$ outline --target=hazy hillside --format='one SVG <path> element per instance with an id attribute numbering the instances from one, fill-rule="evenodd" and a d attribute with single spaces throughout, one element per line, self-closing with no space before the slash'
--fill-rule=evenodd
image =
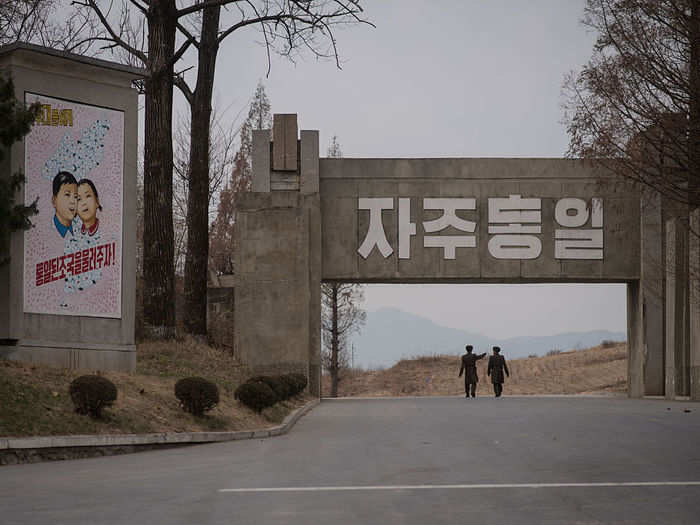
<path id="1" fill-rule="evenodd" d="M 614 393 L 627 392 L 627 345 L 623 343 L 606 348 L 600 346 L 583 350 L 563 352 L 553 356 L 507 360 L 511 375 L 506 379 L 504 395 L 545 394 Z M 463 379 L 458 377 L 460 357 L 451 355 L 445 355 L 402 360 L 392 367 L 384 370 L 348 371 L 340 382 L 339 391 L 340 396 L 460 395 L 464 395 Z M 478 361 L 478 395 L 493 395 L 492 386 L 486 373 L 487 358 Z M 330 390 L 329 377 L 324 375 L 322 389 L 325 396 Z"/>
<path id="2" fill-rule="evenodd" d="M 367 321 L 361 332 L 353 337 L 354 351 L 354 363 L 356 367 L 375 368 L 391 366 L 403 358 L 441 354 L 462 355 L 465 344 L 471 344 L 480 352 L 489 352 L 493 345 L 501 346 L 507 358 L 527 357 L 532 354 L 543 355 L 553 349 L 575 349 L 594 347 L 604 340 L 625 341 L 627 335 L 621 332 L 597 331 L 578 333 L 566 333 L 550 336 L 531 336 L 506 339 L 494 339 L 478 334 L 478 327 L 474 327 L 473 332 L 439 326 L 428 319 L 401 311 L 397 309 L 386 308 L 367 313 Z"/>

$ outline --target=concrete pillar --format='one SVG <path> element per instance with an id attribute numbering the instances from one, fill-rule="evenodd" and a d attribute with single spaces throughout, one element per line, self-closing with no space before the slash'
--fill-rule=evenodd
<path id="1" fill-rule="evenodd" d="M 301 162 L 297 163 L 296 115 L 274 115 L 272 135 L 275 139 L 270 153 L 270 130 L 253 133 L 253 192 L 241 195 L 236 211 L 235 252 L 234 323 L 235 327 L 234 346 L 236 354 L 247 367 L 251 375 L 296 372 L 304 373 L 309 379 L 309 393 L 320 396 L 320 327 L 321 227 L 318 158 L 318 132 L 302 131 Z M 280 171 L 287 172 L 281 180 L 274 179 Z M 297 178 L 301 184 L 293 184 Z"/>
<path id="2" fill-rule="evenodd" d="M 297 114 L 275 114 L 273 117 L 273 171 L 297 171 L 298 133 L 297 118 Z"/>
<path id="3" fill-rule="evenodd" d="M 301 170 L 300 177 L 300 191 L 304 194 L 319 194 L 319 132 L 316 130 L 301 130 L 301 144 L 300 148 L 301 152 L 300 166 Z"/>
<path id="4" fill-rule="evenodd" d="M 688 229 L 687 210 L 676 221 L 675 266 L 675 316 L 674 320 L 675 344 L 674 360 L 676 375 L 675 381 L 676 389 L 676 395 L 685 396 L 690 395 L 689 367 L 690 363 L 689 346 L 690 341 L 689 318 L 688 241 Z"/>
<path id="5" fill-rule="evenodd" d="M 668 219 L 665 228 L 666 242 L 665 259 L 666 269 L 665 292 L 665 346 L 664 350 L 665 362 L 665 375 L 664 394 L 667 399 L 675 399 L 676 393 L 675 349 L 676 345 L 675 337 L 676 325 L 675 321 L 676 311 L 676 259 L 677 229 L 676 219 Z"/>
<path id="6" fill-rule="evenodd" d="M 301 157 L 300 162 L 300 190 L 308 216 L 309 231 L 308 235 L 309 271 L 309 344 L 308 352 L 309 368 L 309 392 L 316 396 L 320 396 L 321 390 L 321 279 L 322 271 L 321 221 L 319 184 L 319 133 L 315 130 L 302 130 L 300 144 Z"/>
<path id="7" fill-rule="evenodd" d="M 644 336 L 643 303 L 640 281 L 632 281 L 627 284 L 627 308 L 628 330 L 628 351 L 629 355 L 628 366 L 628 396 L 631 398 L 642 398 L 644 394 L 644 349 L 643 344 Z"/>
<path id="8" fill-rule="evenodd" d="M 689 260 L 690 302 L 689 306 L 690 328 L 690 394 L 691 400 L 700 401 L 700 209 L 694 209 L 690 215 Z"/>
<path id="9" fill-rule="evenodd" d="M 645 187 L 642 194 L 641 219 L 641 272 L 643 327 L 643 341 L 644 357 L 643 368 L 644 394 L 649 395 L 664 395 L 664 289 L 663 285 L 664 271 L 663 242 L 662 198 L 659 192 Z"/>
<path id="10" fill-rule="evenodd" d="M 252 171 L 252 192 L 269 192 L 271 188 L 270 163 L 270 149 L 271 145 L 270 140 L 270 130 L 253 130 L 253 148 Z"/>

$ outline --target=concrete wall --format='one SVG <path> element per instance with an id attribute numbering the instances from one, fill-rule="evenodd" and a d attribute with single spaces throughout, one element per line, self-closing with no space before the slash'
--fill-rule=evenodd
<path id="1" fill-rule="evenodd" d="M 320 234 L 320 209 L 318 189 L 318 133 L 303 131 L 298 142 L 296 115 L 276 115 L 273 134 L 277 140 L 270 148 L 270 131 L 254 131 L 253 192 L 241 196 L 236 213 L 234 270 L 235 276 L 235 353 L 248 367 L 250 374 L 300 372 L 308 376 L 310 393 L 320 395 Z"/>
<path id="2" fill-rule="evenodd" d="M 0 47 L 0 69 L 14 79 L 16 97 L 23 99 L 25 91 L 123 111 L 125 128 L 123 180 L 122 301 L 120 319 L 23 313 L 23 268 L 24 236 L 21 232 L 12 234 L 10 250 L 12 259 L 9 266 L 0 270 L 0 338 L 4 343 L 0 348 L 0 357 L 43 363 L 65 367 L 111 370 L 131 370 L 135 367 L 136 357 L 134 337 L 135 302 L 136 189 L 137 131 L 137 91 L 131 88 L 131 82 L 140 76 L 139 71 L 120 65 L 25 45 Z M 24 169 L 24 144 L 20 142 L 11 147 L 10 166 L 13 172 Z M 17 196 L 17 202 L 24 202 L 24 194 L 22 190 Z"/>
<path id="3" fill-rule="evenodd" d="M 624 282 L 640 279 L 640 206 L 639 191 L 631 185 L 611 179 L 607 172 L 597 170 L 582 161 L 559 159 L 321 159 L 320 181 L 323 258 L 323 280 L 377 282 Z M 489 234 L 488 197 L 506 197 L 511 194 L 541 198 L 541 234 L 536 235 L 541 241 L 542 249 L 539 257 L 529 260 L 496 259 L 488 251 Z M 556 224 L 554 218 L 555 202 L 564 197 L 574 197 L 589 201 L 595 196 L 603 199 L 604 256 L 602 260 L 556 259 L 554 249 Z M 475 248 L 457 248 L 457 257 L 452 260 L 445 259 L 441 248 L 424 248 L 424 233 L 421 222 L 438 218 L 442 212 L 422 209 L 423 197 L 472 197 L 476 199 L 476 211 L 458 211 L 458 216 L 476 223 Z M 375 248 L 366 259 L 357 252 L 369 228 L 369 211 L 357 209 L 360 197 L 387 197 L 393 199 L 393 210 L 382 212 L 384 229 L 393 253 L 386 258 Z M 410 259 L 399 259 L 397 199 L 410 198 L 410 221 L 416 224 L 416 234 L 410 238 Z M 462 233 L 451 228 L 442 234 Z"/>

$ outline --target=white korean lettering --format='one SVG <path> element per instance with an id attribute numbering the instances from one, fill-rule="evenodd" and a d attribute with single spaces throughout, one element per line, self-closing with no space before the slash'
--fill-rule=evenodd
<path id="1" fill-rule="evenodd" d="M 384 258 L 388 257 L 394 252 L 387 240 L 382 220 L 382 210 L 393 210 L 393 198 L 358 198 L 358 210 L 370 210 L 370 218 L 369 227 L 365 239 L 357 251 L 365 260 L 376 246 Z"/>
<path id="2" fill-rule="evenodd" d="M 603 229 L 575 230 L 567 230 L 557 229 L 555 232 L 555 258 L 560 259 L 572 259 L 603 260 Z"/>
<path id="3" fill-rule="evenodd" d="M 443 214 L 439 218 L 423 222 L 423 227 L 426 233 L 436 233 L 451 227 L 463 232 L 474 233 L 476 228 L 476 222 L 463 219 L 457 216 L 456 210 L 476 210 L 476 200 L 472 198 L 423 198 L 423 206 L 425 210 L 443 210 Z M 476 246 L 476 239 L 474 235 L 438 235 L 432 236 L 424 235 L 424 247 L 443 248 L 443 259 L 456 259 L 456 248 L 472 248 Z"/>
<path id="4" fill-rule="evenodd" d="M 489 223 L 541 223 L 541 198 L 523 198 L 519 195 L 515 194 L 505 198 L 488 198 L 489 210 Z"/>
<path id="5" fill-rule="evenodd" d="M 510 235 L 500 234 L 492 237 L 489 241 L 488 246 L 489 252 L 494 258 L 501 259 L 535 259 L 541 254 L 541 239 L 530 235 Z"/>
<path id="6" fill-rule="evenodd" d="M 399 203 L 398 207 L 399 211 L 399 234 L 398 238 L 399 246 L 399 259 L 410 259 L 410 237 L 416 234 L 416 224 L 410 222 L 410 198 L 399 198 Z"/>
<path id="7" fill-rule="evenodd" d="M 462 219 L 456 215 L 456 210 L 476 210 L 476 202 L 474 198 L 424 198 L 423 203 L 424 210 L 443 210 L 443 215 L 437 219 L 423 222 L 423 228 L 428 233 L 432 233 L 437 232 L 452 226 L 461 231 L 473 233 L 476 227 L 474 222 Z"/>
<path id="8" fill-rule="evenodd" d="M 489 253 L 496 259 L 535 259 L 541 254 L 542 246 L 540 238 L 534 235 L 541 234 L 541 198 L 524 198 L 516 194 L 505 198 L 488 198 L 489 234 L 494 236 L 489 240 L 488 247 Z"/>
<path id="9" fill-rule="evenodd" d="M 555 208 L 555 220 L 562 226 L 572 228 L 576 228 L 585 225 L 589 217 L 589 212 L 586 203 L 583 199 L 573 198 L 563 198 L 558 201 Z M 569 210 L 573 210 L 575 214 L 569 214 Z"/>
<path id="10" fill-rule="evenodd" d="M 594 228 L 603 228 L 603 203 L 602 198 L 593 197 L 592 200 L 592 209 L 591 226 Z"/>
<path id="11" fill-rule="evenodd" d="M 589 207 L 585 200 L 577 198 L 561 198 L 555 206 L 555 220 L 562 228 L 555 229 L 555 259 L 566 259 L 603 260 L 603 204 L 601 198 L 593 198 Z M 580 228 L 588 223 L 590 217 L 591 228 Z"/>

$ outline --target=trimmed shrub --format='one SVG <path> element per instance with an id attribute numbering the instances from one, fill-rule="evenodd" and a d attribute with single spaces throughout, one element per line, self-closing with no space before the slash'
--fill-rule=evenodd
<path id="1" fill-rule="evenodd" d="M 617 341 L 609 340 L 602 340 L 600 345 L 603 349 L 610 348 L 617 346 L 619 344 Z"/>
<path id="2" fill-rule="evenodd" d="M 291 398 L 293 396 L 297 394 L 297 390 L 298 386 L 296 381 L 288 374 L 283 375 L 279 376 L 280 381 L 285 384 L 288 394 L 287 398 Z"/>
<path id="3" fill-rule="evenodd" d="M 117 398 L 117 388 L 112 382 L 102 376 L 92 375 L 85 375 L 79 377 L 72 381 L 69 387 L 69 393 L 75 407 L 75 411 L 80 414 L 86 414 L 93 418 L 98 419 L 102 417 L 101 412 L 102 408 L 111 406 Z"/>
<path id="4" fill-rule="evenodd" d="M 256 381 L 254 382 L 247 382 L 239 386 L 236 390 L 234 395 L 236 399 L 240 400 L 243 404 L 260 413 L 263 409 L 275 404 L 279 399 L 270 386 L 262 381 Z"/>
<path id="5" fill-rule="evenodd" d="M 213 383 L 201 377 L 189 377 L 178 380 L 174 387 L 175 395 L 180 402 L 181 407 L 186 411 L 196 416 L 202 416 L 205 412 L 210 410 L 216 406 L 219 402 L 219 392 L 217 386 Z"/>
<path id="6" fill-rule="evenodd" d="M 290 379 L 294 386 L 293 395 L 296 395 L 304 391 L 308 383 L 307 377 L 303 374 L 297 373 L 292 373 L 290 374 L 286 374 Z"/>
<path id="7" fill-rule="evenodd" d="M 268 376 L 263 375 L 252 377 L 246 381 L 247 383 L 262 382 L 269 386 L 277 396 L 279 400 L 285 400 L 293 395 L 293 390 L 290 383 L 283 380 L 281 376 Z"/>

